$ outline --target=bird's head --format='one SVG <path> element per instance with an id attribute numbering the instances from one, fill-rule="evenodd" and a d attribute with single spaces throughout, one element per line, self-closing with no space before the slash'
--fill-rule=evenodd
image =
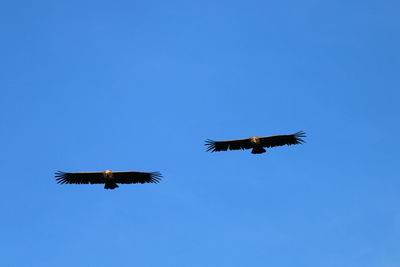
<path id="1" fill-rule="evenodd" d="M 112 178 L 113 176 L 113 174 L 111 170 L 106 170 L 103 172 L 103 176 L 106 178 Z"/>
<path id="2" fill-rule="evenodd" d="M 260 138 L 256 136 L 250 138 L 251 142 L 255 144 L 260 143 Z"/>

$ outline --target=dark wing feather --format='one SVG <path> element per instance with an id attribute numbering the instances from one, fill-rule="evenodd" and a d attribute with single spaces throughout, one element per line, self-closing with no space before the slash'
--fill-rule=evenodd
<path id="1" fill-rule="evenodd" d="M 233 150 L 248 149 L 252 148 L 251 142 L 249 138 L 245 139 L 243 139 L 224 141 L 215 141 L 208 139 L 206 141 L 207 151 L 215 152 L 222 151 Z"/>
<path id="2" fill-rule="evenodd" d="M 301 131 L 291 135 L 278 135 L 260 138 L 261 145 L 264 147 L 273 147 L 287 145 L 291 145 L 300 144 L 305 142 L 302 138 L 302 137 L 306 137 L 305 133 Z"/>
<path id="3" fill-rule="evenodd" d="M 58 184 L 104 184 L 103 172 L 88 172 L 72 173 L 68 173 L 59 171 L 55 173 L 55 177 Z"/>
<path id="4" fill-rule="evenodd" d="M 126 172 L 113 172 L 114 179 L 115 183 L 128 184 L 132 184 L 139 183 L 143 184 L 144 183 L 159 183 L 162 177 L 161 173 L 157 172 L 149 172 L 151 173 L 143 172 L 132 171 L 128 171 Z"/>

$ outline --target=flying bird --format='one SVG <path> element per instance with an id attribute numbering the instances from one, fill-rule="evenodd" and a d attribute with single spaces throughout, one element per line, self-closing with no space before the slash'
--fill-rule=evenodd
<path id="1" fill-rule="evenodd" d="M 207 151 L 215 152 L 231 150 L 239 150 L 252 149 L 251 153 L 256 154 L 266 153 L 265 147 L 268 148 L 287 145 L 291 145 L 300 144 L 306 142 L 301 138 L 306 137 L 305 132 L 301 131 L 290 135 L 279 135 L 264 137 L 251 137 L 246 139 L 242 139 L 225 141 L 215 141 L 208 139 L 206 141 Z"/>
<path id="2" fill-rule="evenodd" d="M 55 177 L 58 184 L 105 184 L 104 189 L 114 189 L 119 187 L 117 184 L 156 183 L 160 181 L 162 177 L 161 173 L 157 172 L 141 172 L 133 171 L 119 172 L 115 172 L 108 170 L 101 172 L 83 172 L 73 173 L 63 172 L 59 171 L 55 173 Z"/>

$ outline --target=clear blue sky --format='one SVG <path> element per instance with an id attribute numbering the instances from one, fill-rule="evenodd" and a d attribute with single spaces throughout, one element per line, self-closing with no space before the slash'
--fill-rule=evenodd
<path id="1" fill-rule="evenodd" d="M 399 101 L 400 33 L 399 1 L 344 1 L 291 0 L 275 1 L 70 1 L 3 1 L 0 7 L 0 49 L 1 171 L 0 222 L 1 229 L 0 258 L 3 266 L 41 266 L 240 267 L 244 266 L 305 267 L 400 267 Z M 165 177 L 160 184 L 124 185 L 113 191 L 104 190 L 101 185 L 57 185 L 53 179 L 55 171 L 101 171 L 107 169 L 116 170 L 161 171 Z M 206 154 L 204 144 L 206 138 L 220 140 L 293 133 L 300 130 L 307 131 L 306 145 L 271 149 L 264 155 L 253 155 L 246 151 Z"/>

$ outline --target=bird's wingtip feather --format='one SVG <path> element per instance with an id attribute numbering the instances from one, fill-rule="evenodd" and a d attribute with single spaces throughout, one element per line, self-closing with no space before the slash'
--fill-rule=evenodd
<path id="1" fill-rule="evenodd" d="M 154 183 L 159 183 L 163 177 L 161 173 L 157 171 L 155 172 L 151 172 L 150 174 L 151 182 Z"/>
<path id="2" fill-rule="evenodd" d="M 306 137 L 306 133 L 303 131 L 298 131 L 300 132 L 296 132 L 294 135 L 295 138 L 297 142 L 298 143 L 300 144 L 305 143 L 305 140 L 301 139 Z"/>
<path id="3" fill-rule="evenodd" d="M 205 144 L 206 147 L 207 145 L 207 149 L 206 152 L 215 152 L 216 146 L 215 141 L 214 141 L 210 139 L 206 139 Z"/>
<path id="4" fill-rule="evenodd" d="M 57 182 L 59 184 L 63 184 L 67 183 L 67 180 L 66 173 L 61 171 L 59 171 L 55 172 L 56 183 Z"/>

